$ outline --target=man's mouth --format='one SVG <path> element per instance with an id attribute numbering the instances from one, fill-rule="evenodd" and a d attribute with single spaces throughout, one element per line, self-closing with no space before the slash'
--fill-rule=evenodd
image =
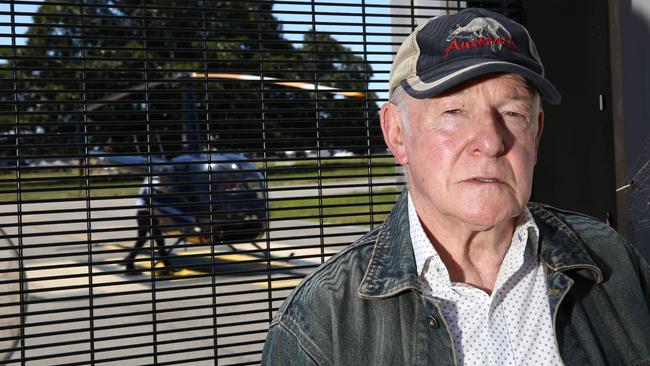
<path id="1" fill-rule="evenodd" d="M 499 182 L 499 180 L 495 178 L 489 178 L 477 177 L 479 178 L 474 178 L 471 180 L 483 183 L 495 183 Z"/>

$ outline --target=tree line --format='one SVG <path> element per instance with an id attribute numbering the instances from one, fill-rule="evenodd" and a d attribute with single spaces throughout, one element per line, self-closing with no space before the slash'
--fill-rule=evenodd
<path id="1" fill-rule="evenodd" d="M 371 66 L 360 56 L 328 34 L 311 29 L 297 45 L 284 37 L 281 23 L 272 14 L 273 1 L 160 0 L 154 8 L 138 0 L 85 0 L 41 4 L 24 36 L 27 40 L 25 46 L 3 46 L 0 50 L 1 97 L 3 101 L 0 122 L 5 155 L 14 156 L 16 145 L 24 156 L 53 154 L 76 156 L 90 148 L 104 148 L 123 153 L 144 152 L 174 154 L 181 152 L 194 127 L 188 127 L 188 120 L 197 121 L 198 137 L 204 146 L 221 151 L 243 151 L 254 155 L 279 153 L 284 150 L 341 149 L 363 152 L 380 144 L 374 92 L 366 92 L 363 97 L 344 97 L 324 91 L 315 92 L 261 81 L 200 77 L 205 74 L 238 74 L 270 77 L 283 81 L 300 81 L 351 91 L 365 91 L 372 74 Z"/>

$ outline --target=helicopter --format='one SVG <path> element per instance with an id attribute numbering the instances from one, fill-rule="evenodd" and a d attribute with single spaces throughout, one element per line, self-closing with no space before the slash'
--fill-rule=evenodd
<path id="1" fill-rule="evenodd" d="M 235 251 L 234 243 L 251 243 L 260 254 L 265 251 L 254 241 L 261 237 L 268 227 L 268 192 L 264 176 L 255 163 L 242 153 L 211 151 L 202 148 L 200 135 L 195 97 L 192 91 L 182 91 L 184 133 L 182 154 L 170 157 L 164 154 L 126 155 L 113 153 L 104 148 L 91 150 L 91 154 L 100 165 L 116 168 L 145 176 L 140 193 L 144 206 L 156 220 L 150 221 L 152 237 L 148 238 L 153 246 L 156 240 L 164 242 L 165 238 L 175 238 L 174 244 L 166 248 L 168 253 L 181 245 L 223 243 Z M 333 87 L 302 82 L 284 81 L 278 79 L 253 75 L 220 73 L 193 73 L 177 76 L 181 79 L 226 79 L 252 81 L 260 81 L 292 88 L 325 92 L 353 98 L 365 97 L 365 92 L 343 91 Z M 101 108 L 109 103 L 126 97 L 135 92 L 160 86 L 165 82 L 152 82 L 133 87 L 125 92 L 113 94 L 87 106 L 84 111 L 91 112 Z"/>

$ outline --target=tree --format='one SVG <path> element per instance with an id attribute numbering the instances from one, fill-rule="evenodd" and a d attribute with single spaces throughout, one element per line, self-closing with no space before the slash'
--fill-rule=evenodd
<path id="1" fill-rule="evenodd" d="M 117 152 L 163 152 L 174 155 L 182 150 L 180 137 L 189 117 L 187 100 L 183 101 L 182 95 L 191 92 L 203 135 L 210 137 L 211 145 L 222 150 L 245 150 L 250 152 L 320 147 L 366 147 L 367 120 L 376 118 L 375 107 L 364 99 L 341 99 L 327 93 L 317 93 L 284 87 L 269 83 L 188 78 L 191 72 L 211 72 L 262 75 L 279 79 L 316 81 L 320 84 L 344 89 L 363 90 L 372 73 L 368 63 L 327 34 L 310 31 L 300 48 L 283 38 L 281 25 L 271 12 L 272 2 L 233 2 L 206 0 L 160 0 L 155 7 L 143 5 L 142 0 L 85 0 L 81 2 L 66 1 L 41 5 L 28 32 L 27 46 L 16 48 L 17 92 L 2 93 L 5 101 L 18 96 L 21 125 L 44 128 L 44 135 L 30 141 L 28 154 L 58 153 L 74 155 L 93 145 L 110 145 Z M 107 96 L 124 92 L 121 98 L 107 101 Z M 320 130 L 315 134 L 317 122 Z"/>

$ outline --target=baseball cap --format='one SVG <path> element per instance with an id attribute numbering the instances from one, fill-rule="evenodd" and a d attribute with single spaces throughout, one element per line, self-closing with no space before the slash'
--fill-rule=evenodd
<path id="1" fill-rule="evenodd" d="M 491 73 L 516 73 L 528 79 L 538 90 L 543 99 L 552 104 L 560 104 L 561 95 L 552 83 L 544 77 L 544 69 L 534 43 L 525 27 L 501 14 L 478 8 L 468 8 L 456 13 L 430 18 L 420 25 L 407 37 L 398 50 L 392 65 L 389 84 L 391 96 L 396 86 L 401 85 L 408 94 L 415 98 L 422 99 L 438 95 L 451 88 L 476 77 Z"/>

